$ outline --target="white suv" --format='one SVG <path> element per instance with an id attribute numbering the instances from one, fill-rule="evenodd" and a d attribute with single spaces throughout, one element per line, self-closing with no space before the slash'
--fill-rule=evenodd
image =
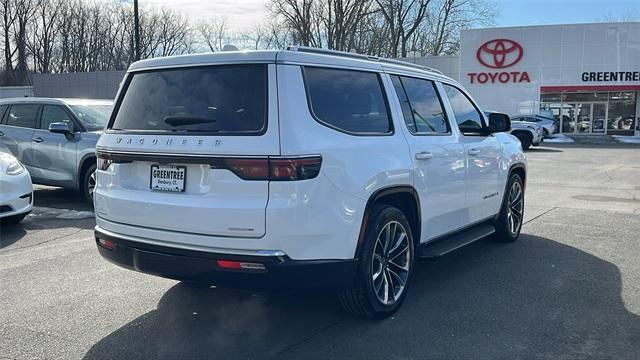
<path id="1" fill-rule="evenodd" d="M 96 240 L 101 256 L 123 267 L 173 279 L 207 282 L 222 286 L 335 288 L 346 310 L 361 317 L 385 317 L 397 310 L 406 295 L 416 256 L 438 256 L 494 233 L 500 241 L 514 241 L 519 235 L 523 220 L 526 161 L 518 139 L 504 132 L 510 129 L 509 117 L 494 113 L 487 119 L 461 85 L 433 70 L 391 60 L 308 48 L 291 48 L 279 51 L 229 52 L 150 59 L 133 63 L 123 81 L 111 119 L 97 145 L 98 159 L 97 182 L 95 192 Z"/>

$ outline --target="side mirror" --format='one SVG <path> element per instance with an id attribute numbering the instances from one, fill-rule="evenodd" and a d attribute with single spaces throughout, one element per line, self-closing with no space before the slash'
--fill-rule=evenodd
<path id="1" fill-rule="evenodd" d="M 64 122 L 56 122 L 50 124 L 48 130 L 53 133 L 56 133 L 63 134 L 66 136 L 72 136 L 73 134 L 70 128 L 68 123 Z"/>
<path id="2" fill-rule="evenodd" d="M 507 132 L 511 130 L 511 122 L 510 118 L 507 114 L 501 113 L 489 113 L 489 129 L 490 133 Z"/>

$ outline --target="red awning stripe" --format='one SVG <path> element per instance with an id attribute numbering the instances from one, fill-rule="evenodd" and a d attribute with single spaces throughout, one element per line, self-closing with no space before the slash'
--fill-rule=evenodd
<path id="1" fill-rule="evenodd" d="M 543 92 L 551 92 L 574 91 L 640 91 L 640 85 L 590 85 L 570 86 L 566 86 L 541 86 L 540 91 Z"/>

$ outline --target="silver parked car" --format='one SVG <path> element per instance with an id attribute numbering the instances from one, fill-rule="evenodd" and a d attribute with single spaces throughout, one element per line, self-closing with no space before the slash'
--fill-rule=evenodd
<path id="1" fill-rule="evenodd" d="M 519 121 L 524 122 L 535 123 L 542 126 L 544 135 L 546 137 L 550 136 L 556 132 L 556 121 L 553 119 L 538 115 L 519 115 L 511 118 L 513 122 L 514 121 Z"/>
<path id="2" fill-rule="evenodd" d="M 34 183 L 68 188 L 81 191 L 87 200 L 91 202 L 95 183 L 94 173 L 96 168 L 95 145 L 110 115 L 112 108 L 112 100 L 34 98 L 0 99 L 0 143 L 7 147 L 29 172 Z"/>

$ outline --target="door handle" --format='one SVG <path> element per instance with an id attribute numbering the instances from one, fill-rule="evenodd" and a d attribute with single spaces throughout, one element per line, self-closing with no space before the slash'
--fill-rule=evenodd
<path id="1" fill-rule="evenodd" d="M 5 135 L 4 132 L 0 131 L 0 136 L 4 136 Z"/>
<path id="2" fill-rule="evenodd" d="M 31 141 L 38 143 L 40 143 L 44 141 L 45 140 L 41 137 L 35 137 L 31 139 L 33 140 Z"/>
<path id="3" fill-rule="evenodd" d="M 468 154 L 474 156 L 478 155 L 480 154 L 480 150 L 475 148 L 472 148 L 468 150 Z"/>
<path id="4" fill-rule="evenodd" d="M 432 158 L 433 156 L 433 154 L 429 152 L 424 151 L 422 152 L 416 153 L 415 156 L 416 160 L 428 160 Z"/>

